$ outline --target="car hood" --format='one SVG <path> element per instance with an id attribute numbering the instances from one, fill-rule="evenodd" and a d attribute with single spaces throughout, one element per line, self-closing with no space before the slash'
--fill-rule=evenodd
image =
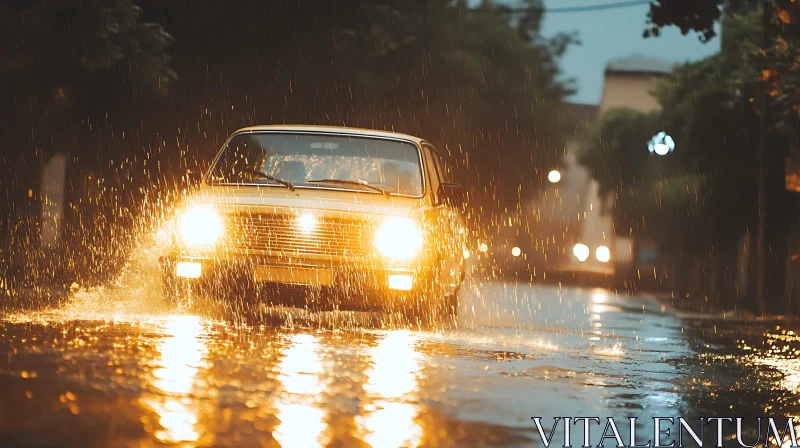
<path id="1" fill-rule="evenodd" d="M 205 185 L 189 199 L 189 205 L 207 205 L 219 208 L 244 209 L 259 209 L 263 207 L 270 207 L 282 209 L 311 210 L 321 210 L 359 214 L 377 214 L 395 216 L 408 216 L 425 208 L 427 202 L 422 198 L 414 198 L 398 196 L 387 197 L 379 193 L 342 191 L 337 190 L 297 188 L 293 191 L 282 187 L 230 186 L 214 186 Z"/>

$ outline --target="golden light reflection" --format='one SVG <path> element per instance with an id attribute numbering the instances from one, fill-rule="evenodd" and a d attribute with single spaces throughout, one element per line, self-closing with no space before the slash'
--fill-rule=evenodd
<path id="1" fill-rule="evenodd" d="M 200 318 L 193 316 L 171 316 L 162 329 L 166 337 L 163 343 L 159 346 L 157 363 L 161 366 L 154 371 L 155 380 L 152 384 L 163 392 L 165 396 L 145 399 L 145 404 L 155 411 L 158 416 L 160 425 L 163 429 L 155 432 L 156 438 L 164 442 L 175 443 L 197 441 L 200 435 L 196 406 L 192 406 L 191 398 L 187 396 L 191 391 L 199 368 L 203 362 L 207 349 L 203 339 L 204 329 Z"/>
<path id="2" fill-rule="evenodd" d="M 781 387 L 787 391 L 795 394 L 800 393 L 800 359 L 788 357 L 767 352 L 768 353 L 759 353 L 754 356 L 754 363 L 765 366 L 770 367 L 780 372 L 783 376 L 780 382 Z"/>
<path id="3" fill-rule="evenodd" d="M 327 427 L 325 411 L 317 405 L 318 395 L 324 391 L 325 386 L 319 378 L 324 371 L 319 341 L 316 336 L 308 334 L 297 334 L 292 337 L 289 346 L 279 364 L 279 378 L 284 390 L 279 402 L 275 406 L 280 423 L 273 434 L 282 447 L 304 447 L 325 446 L 328 441 L 324 433 Z"/>
<path id="4" fill-rule="evenodd" d="M 608 291 L 600 288 L 596 288 L 591 291 L 591 304 L 590 306 L 591 314 L 589 322 L 590 326 L 596 330 L 590 332 L 596 335 L 601 335 L 602 333 L 599 329 L 603 327 L 600 321 L 602 318 L 602 313 L 609 310 L 609 306 L 603 304 L 608 300 L 609 296 Z M 591 337 L 590 340 L 600 340 L 596 337 Z"/>
<path id="5" fill-rule="evenodd" d="M 277 415 L 281 422 L 273 434 L 282 447 L 321 447 L 328 443 L 322 436 L 327 426 L 325 419 L 325 414 L 323 410 L 307 404 L 276 404 Z"/>
<path id="6" fill-rule="evenodd" d="M 617 308 L 613 306 L 604 305 L 600 304 L 593 304 L 591 307 L 591 311 L 592 313 L 601 314 L 608 312 L 615 311 Z"/>
<path id="7" fill-rule="evenodd" d="M 280 374 L 279 378 L 286 392 L 293 394 L 306 394 L 315 395 L 322 391 L 322 385 L 318 377 L 323 371 L 319 349 L 319 343 L 316 337 L 310 334 L 296 334 L 291 339 L 291 344 L 281 361 L 279 365 Z"/>
<path id="8" fill-rule="evenodd" d="M 781 383 L 781 387 L 795 395 L 800 392 L 800 358 L 798 358 L 800 352 L 793 343 L 799 340 L 794 331 L 783 329 L 776 327 L 775 331 L 768 331 L 764 333 L 768 347 L 760 350 L 754 347 L 750 347 L 745 341 L 740 341 L 739 348 L 753 353 L 747 357 L 752 357 L 753 363 L 772 368 L 780 372 L 783 376 Z"/>
<path id="9" fill-rule="evenodd" d="M 365 407 L 365 415 L 358 419 L 357 423 L 363 435 L 363 440 L 374 447 L 418 446 L 422 435 L 422 429 L 415 420 L 418 413 L 418 407 L 408 401 L 418 389 L 419 373 L 421 369 L 421 356 L 414 348 L 414 338 L 409 331 L 398 331 L 387 334 L 370 352 L 373 364 L 367 372 L 367 381 L 364 385 L 364 390 L 373 401 Z"/>
<path id="10" fill-rule="evenodd" d="M 600 304 L 605 302 L 608 298 L 608 291 L 600 289 L 596 289 L 592 291 L 591 296 L 593 302 L 597 304 Z"/>
<path id="11" fill-rule="evenodd" d="M 765 414 L 781 408 L 795 409 L 796 405 L 796 397 L 800 390 L 800 361 L 797 347 L 793 343 L 797 342 L 793 332 L 784 330 L 781 334 L 769 331 L 762 334 L 766 339 L 765 344 L 749 344 L 743 340 L 736 340 L 737 347 L 745 352 L 741 354 L 706 354 L 706 358 L 713 361 L 735 361 L 741 365 L 767 367 L 768 369 L 763 370 L 759 369 L 757 373 L 766 377 L 770 382 L 775 381 L 775 371 L 782 375 L 778 380 L 778 384 L 786 393 L 778 394 L 762 404 Z M 774 437 L 770 437 L 769 444 L 784 447 L 792 446 L 791 440 L 785 439 L 778 445 Z M 784 417 L 793 419 L 797 425 L 797 415 L 785 414 Z M 777 332 L 781 327 L 776 327 Z"/>

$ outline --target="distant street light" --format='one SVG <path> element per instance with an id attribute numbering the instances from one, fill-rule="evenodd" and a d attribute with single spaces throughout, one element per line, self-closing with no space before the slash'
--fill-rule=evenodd
<path id="1" fill-rule="evenodd" d="M 561 179 L 561 173 L 557 170 L 553 170 L 548 173 L 548 180 L 552 183 L 558 183 Z"/>
<path id="2" fill-rule="evenodd" d="M 657 134 L 651 138 L 651 139 L 648 143 L 648 151 L 652 154 L 654 153 L 660 156 L 666 155 L 670 152 L 674 151 L 675 147 L 675 143 L 672 137 L 662 131 Z"/>

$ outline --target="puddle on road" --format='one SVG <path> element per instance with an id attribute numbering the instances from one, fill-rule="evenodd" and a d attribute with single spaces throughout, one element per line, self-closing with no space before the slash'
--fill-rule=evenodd
<path id="1" fill-rule="evenodd" d="M 375 313 L 306 311 L 293 308 L 269 308 L 256 320 L 244 325 L 215 317 L 214 309 L 199 316 L 192 310 L 172 310 L 161 299 L 158 272 L 145 268 L 155 253 L 143 251 L 115 286 L 79 291 L 63 308 L 5 315 L 0 322 L 0 393 L 15 405 L 0 410 L 0 435 L 9 436 L 15 431 L 39 432 L 37 416 L 48 415 L 62 422 L 50 428 L 52 437 L 75 438 L 97 422 L 119 431 L 97 435 L 124 444 L 137 444 L 147 440 L 170 443 L 245 445 L 266 438 L 288 446 L 362 443 L 405 445 L 507 440 L 511 443 L 531 442 L 530 416 L 572 415 L 576 412 L 623 417 L 632 409 L 647 415 L 761 415 L 767 412 L 800 415 L 800 363 L 800 336 L 782 328 L 719 331 L 680 319 L 651 301 L 621 297 L 603 290 L 473 282 L 465 286 L 457 327 L 419 331 Z"/>

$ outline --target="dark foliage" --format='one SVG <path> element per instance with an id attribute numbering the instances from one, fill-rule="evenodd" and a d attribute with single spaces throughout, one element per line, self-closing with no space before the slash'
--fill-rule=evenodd
<path id="1" fill-rule="evenodd" d="M 544 40 L 538 33 L 541 3 L 530 0 L 531 12 L 512 21 L 497 7 L 485 2 L 474 12 L 463 2 L 440 0 L 422 3 L 403 0 L 373 1 L 273 1 L 212 2 L 139 0 L 136 7 L 128 0 L 40 0 L 33 2 L 4 2 L 0 8 L 4 54 L 0 54 L 1 125 L 7 145 L 2 195 L 18 217 L 35 215 L 43 197 L 28 198 L 28 190 L 38 191 L 38 167 L 56 152 L 69 155 L 68 246 L 76 255 L 65 271 L 88 273 L 106 270 L 109 258 L 122 262 L 135 224 L 157 222 L 141 213 L 156 213 L 196 181 L 228 134 L 238 128 L 254 124 L 293 123 L 353 126 L 392 130 L 423 136 L 443 151 L 456 179 L 468 185 L 474 218 L 502 215 L 538 188 L 547 169 L 564 150 L 558 106 L 570 88 L 558 80 L 557 59 L 574 39 L 566 35 Z M 3 230 L 7 241 L 13 233 L 19 241 L 35 234 L 35 223 L 12 230 L 8 220 Z"/>

